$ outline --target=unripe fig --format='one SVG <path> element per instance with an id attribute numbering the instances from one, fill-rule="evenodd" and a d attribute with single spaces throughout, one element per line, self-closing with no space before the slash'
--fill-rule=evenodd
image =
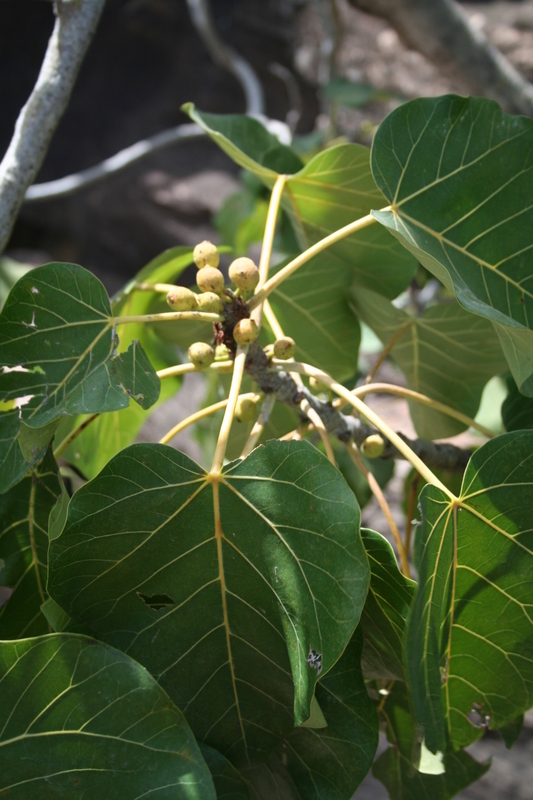
<path id="1" fill-rule="evenodd" d="M 223 304 L 219 296 L 213 292 L 209 291 L 197 295 L 197 303 L 200 311 L 212 313 L 221 313 L 223 310 Z"/>
<path id="2" fill-rule="evenodd" d="M 185 311 L 197 309 L 197 295 L 189 289 L 179 286 L 168 292 L 166 300 L 169 306 L 175 311 Z"/>
<path id="3" fill-rule="evenodd" d="M 236 343 L 242 345 L 248 345 L 253 343 L 257 339 L 259 331 L 257 324 L 253 319 L 241 319 L 235 326 L 233 332 L 233 336 Z"/>
<path id="4" fill-rule="evenodd" d="M 257 398 L 247 397 L 239 397 L 236 405 L 234 417 L 239 422 L 248 422 L 254 419 L 256 415 L 257 402 Z"/>
<path id="5" fill-rule="evenodd" d="M 198 269 L 208 266 L 216 268 L 219 264 L 220 259 L 218 251 L 215 245 L 209 241 L 206 240 L 195 246 L 193 253 L 193 258 Z"/>
<path id="6" fill-rule="evenodd" d="M 237 288 L 243 291 L 253 291 L 259 282 L 259 271 L 252 259 L 246 257 L 242 257 L 233 261 L 229 268 L 229 277 Z"/>
<path id="7" fill-rule="evenodd" d="M 189 360 L 197 369 L 204 369 L 208 367 L 213 363 L 215 356 L 215 351 L 211 346 L 203 342 L 195 342 L 188 349 L 188 354 Z"/>
<path id="8" fill-rule="evenodd" d="M 363 442 L 360 447 L 362 454 L 366 457 L 371 459 L 380 457 L 383 454 L 385 443 L 381 435 L 377 434 L 370 434 Z"/>
<path id="9" fill-rule="evenodd" d="M 224 289 L 224 277 L 221 271 L 213 267 L 207 266 L 200 269 L 197 274 L 197 284 L 202 292 L 212 292 L 219 295 Z"/>
<path id="10" fill-rule="evenodd" d="M 276 340 L 273 347 L 274 356 L 279 359 L 286 360 L 294 357 L 295 351 L 295 341 L 290 337 L 283 337 Z"/>

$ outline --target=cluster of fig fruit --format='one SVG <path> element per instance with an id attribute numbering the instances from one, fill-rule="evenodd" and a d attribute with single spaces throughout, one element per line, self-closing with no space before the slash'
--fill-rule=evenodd
<path id="1" fill-rule="evenodd" d="M 194 262 L 198 268 L 197 279 L 198 293 L 184 287 L 175 287 L 167 295 L 167 302 L 174 311 L 190 311 L 194 310 L 212 313 L 222 313 L 226 304 L 230 302 L 237 294 L 246 299 L 253 292 L 259 281 L 259 269 L 251 258 L 244 257 L 236 258 L 229 267 L 229 277 L 237 291 L 231 292 L 226 289 L 224 275 L 218 268 L 220 259 L 219 253 L 215 245 L 208 241 L 203 241 L 195 247 L 193 253 Z M 216 359 L 227 359 L 227 350 L 224 345 L 216 349 L 203 342 L 196 342 L 189 347 L 188 353 L 189 359 L 198 369 L 206 369 Z M 252 318 L 246 318 L 238 321 L 233 330 L 233 336 L 236 343 L 244 346 L 252 344 L 258 337 L 258 326 Z M 274 346 L 274 355 L 279 358 L 291 358 L 294 354 L 294 341 L 287 337 L 277 341 Z"/>

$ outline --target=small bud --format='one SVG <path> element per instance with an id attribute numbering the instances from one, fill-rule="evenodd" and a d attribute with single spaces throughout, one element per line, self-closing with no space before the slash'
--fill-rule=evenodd
<path id="1" fill-rule="evenodd" d="M 197 303 L 200 311 L 212 313 L 221 313 L 223 310 L 223 304 L 219 296 L 213 292 L 209 291 L 197 295 Z"/>
<path id="2" fill-rule="evenodd" d="M 230 351 L 228 347 L 224 344 L 216 345 L 215 352 L 215 361 L 225 361 L 229 360 L 230 356 Z"/>
<path id="3" fill-rule="evenodd" d="M 220 257 L 217 249 L 215 245 L 209 241 L 206 240 L 195 246 L 193 253 L 193 259 L 198 269 L 208 266 L 216 268 L 219 264 Z"/>
<path id="4" fill-rule="evenodd" d="M 276 340 L 273 347 L 274 356 L 279 359 L 286 360 L 294 357 L 295 351 L 295 341 L 290 337 L 283 337 Z"/>
<path id="5" fill-rule="evenodd" d="M 189 360 L 197 369 L 205 369 L 213 363 L 215 356 L 215 351 L 211 346 L 203 342 L 195 342 L 188 349 L 188 354 Z"/>
<path id="6" fill-rule="evenodd" d="M 384 451 L 385 443 L 381 435 L 377 434 L 372 434 L 367 437 L 360 446 L 361 453 L 367 458 L 371 459 L 380 457 Z"/>
<path id="7" fill-rule="evenodd" d="M 251 258 L 242 257 L 233 261 L 229 268 L 229 277 L 237 288 L 243 291 L 253 291 L 258 284 L 260 275 L 257 267 Z"/>
<path id="8" fill-rule="evenodd" d="M 219 295 L 224 289 L 224 277 L 221 271 L 213 267 L 207 266 L 200 269 L 197 274 L 197 284 L 201 291 L 202 292 L 212 292 Z"/>
<path id="9" fill-rule="evenodd" d="M 166 299 L 169 306 L 175 311 L 185 311 L 197 309 L 197 295 L 189 289 L 179 286 L 168 292 Z"/>
<path id="10" fill-rule="evenodd" d="M 233 332 L 233 336 L 236 343 L 242 345 L 248 345 L 253 343 L 257 339 L 259 331 L 256 322 L 252 319 L 241 319 L 235 326 Z"/>
<path id="11" fill-rule="evenodd" d="M 254 398 L 247 396 L 239 397 L 236 405 L 234 417 L 239 422 L 248 422 L 254 419 L 256 414 L 258 398 Z"/>

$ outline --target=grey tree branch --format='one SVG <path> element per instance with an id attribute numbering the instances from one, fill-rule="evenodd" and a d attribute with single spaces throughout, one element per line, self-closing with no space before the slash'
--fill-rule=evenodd
<path id="1" fill-rule="evenodd" d="M 195 124 L 184 124 L 160 132 L 148 138 L 135 143 L 96 165 L 56 180 L 30 186 L 25 194 L 25 202 L 32 203 L 69 195 L 108 177 L 150 154 L 179 142 L 205 136 L 203 130 Z M 223 68 L 232 73 L 240 83 L 246 99 L 246 113 L 250 115 L 262 116 L 264 111 L 264 95 L 259 79 L 248 62 L 222 41 L 214 24 L 208 0 L 187 0 L 192 22 L 214 61 Z M 263 120 L 267 126 L 269 120 Z"/>
<path id="2" fill-rule="evenodd" d="M 489 43 L 483 34 L 473 28 L 461 7 L 453 0 L 348 0 L 351 5 L 361 11 L 386 19 L 408 46 L 420 52 L 452 77 L 459 77 L 474 93 L 493 98 L 510 112 L 533 116 L 533 86 L 516 70 L 505 56 Z"/>
<path id="3" fill-rule="evenodd" d="M 332 406 L 329 402 L 324 402 L 310 392 L 307 388 L 297 385 L 288 372 L 269 370 L 270 360 L 255 342 L 250 348 L 246 363 L 246 370 L 265 394 L 275 393 L 277 400 L 292 408 L 301 415 L 301 401 L 305 398 L 309 404 L 320 416 L 329 435 L 334 437 L 346 444 L 353 441 L 359 447 L 369 435 L 376 433 L 375 429 L 363 423 L 353 416 L 343 414 Z M 472 453 L 450 444 L 439 444 L 421 439 L 411 440 L 400 434 L 409 446 L 422 461 L 432 469 L 443 469 L 454 472 L 463 472 Z M 405 458 L 391 443 L 385 440 L 385 449 L 381 457 L 385 459 Z"/>
<path id="4" fill-rule="evenodd" d="M 179 141 L 195 139 L 205 136 L 204 131 L 198 125 L 192 123 L 181 125 L 158 133 L 151 137 L 137 142 L 94 166 L 78 172 L 53 181 L 35 184 L 29 187 L 24 198 L 24 203 L 33 203 L 75 193 L 81 188 L 89 186 L 130 165 L 148 155 Z"/>
<path id="5" fill-rule="evenodd" d="M 83 59 L 96 28 L 106 0 L 80 0 L 72 1 L 58 0 L 54 5 L 56 20 L 36 84 L 27 102 L 21 111 L 17 120 L 13 137 L 0 166 L 0 253 L 4 250 L 27 189 L 34 179 L 44 159 L 54 132 L 65 110 Z"/>

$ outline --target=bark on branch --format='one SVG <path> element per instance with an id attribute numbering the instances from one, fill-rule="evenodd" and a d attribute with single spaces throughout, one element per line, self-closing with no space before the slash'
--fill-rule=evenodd
<path id="1" fill-rule="evenodd" d="M 495 99 L 502 107 L 511 112 L 533 116 L 533 86 L 518 72 L 504 55 L 489 43 L 485 36 L 471 25 L 466 14 L 454 0 L 348 0 L 351 5 L 361 11 L 385 19 L 396 31 L 405 44 L 424 55 L 446 73 L 461 80 L 474 93 Z"/>
<path id="2" fill-rule="evenodd" d="M 270 361 L 258 344 L 250 346 L 245 369 L 265 394 L 275 393 L 277 400 L 294 409 L 302 416 L 301 401 L 305 398 L 312 409 L 316 411 L 322 420 L 328 434 L 345 443 L 354 442 L 359 447 L 369 435 L 376 433 L 375 429 L 363 423 L 353 416 L 343 414 L 332 406 L 329 402 L 324 402 L 310 392 L 307 388 L 297 385 L 288 373 L 269 369 Z M 411 440 L 399 434 L 420 459 L 432 469 L 442 469 L 454 472 L 463 472 L 473 452 L 448 444 L 439 444 L 421 439 Z M 385 459 L 405 458 L 391 443 L 385 440 L 385 449 L 381 457 Z"/>
<path id="3" fill-rule="evenodd" d="M 4 250 L 27 189 L 34 180 L 47 152 L 52 136 L 65 110 L 86 51 L 91 41 L 106 0 L 57 0 L 54 5 L 56 20 L 36 84 L 27 102 L 20 112 L 10 145 L 0 165 L 0 253 Z"/>

